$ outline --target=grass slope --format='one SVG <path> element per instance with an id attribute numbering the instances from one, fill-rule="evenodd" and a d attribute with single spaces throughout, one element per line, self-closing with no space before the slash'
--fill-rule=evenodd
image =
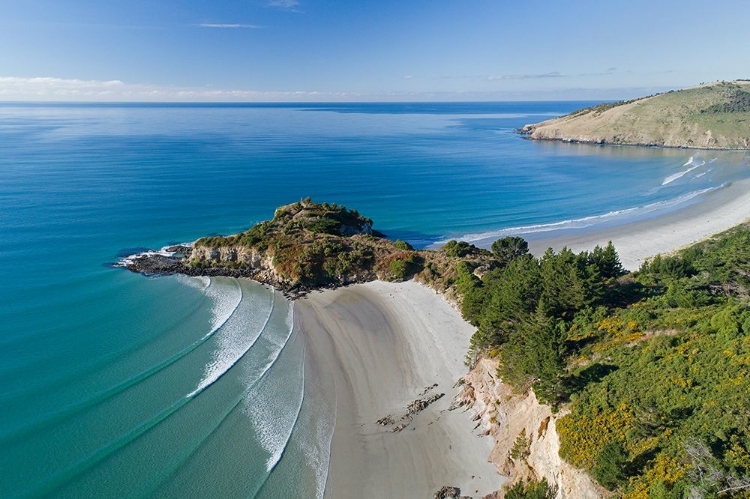
<path id="1" fill-rule="evenodd" d="M 637 145 L 713 149 L 750 149 L 750 82 L 742 81 L 710 84 L 617 103 L 605 104 L 580 110 L 562 117 L 524 127 L 523 131 L 533 139 L 605 144 Z"/>

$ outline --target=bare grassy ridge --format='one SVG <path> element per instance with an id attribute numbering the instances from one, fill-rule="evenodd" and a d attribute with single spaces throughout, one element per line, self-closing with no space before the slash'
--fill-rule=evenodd
<path id="1" fill-rule="evenodd" d="M 585 143 L 631 145 L 708 149 L 750 149 L 750 82 L 743 81 L 710 84 L 617 103 L 608 103 L 576 111 L 568 115 L 536 124 L 526 125 L 521 131 L 533 139 Z"/>

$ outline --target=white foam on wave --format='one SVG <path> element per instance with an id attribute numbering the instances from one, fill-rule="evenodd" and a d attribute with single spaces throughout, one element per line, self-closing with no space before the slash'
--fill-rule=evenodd
<path id="1" fill-rule="evenodd" d="M 306 458 L 309 468 L 315 471 L 316 487 L 316 499 L 323 499 L 330 468 L 330 459 L 333 435 L 336 422 L 336 409 L 337 403 L 335 389 L 331 394 L 334 398 L 332 406 L 324 401 L 322 391 L 325 389 L 321 386 L 309 386 L 306 382 L 304 390 L 312 389 L 312 396 L 305 399 L 310 408 L 305 411 L 309 414 L 301 423 L 301 435 L 313 435 L 311 439 L 303 438 L 299 439 L 299 445 Z M 314 420 L 313 413 L 317 416 Z"/>
<path id="2" fill-rule="evenodd" d="M 695 163 L 690 162 L 694 165 L 686 170 L 669 176 L 662 182 L 662 186 L 666 185 L 682 177 L 688 173 L 700 167 L 705 165 L 705 162 L 699 161 Z M 691 159 L 692 161 L 692 156 Z"/>
<path id="3" fill-rule="evenodd" d="M 291 341 L 300 341 L 300 352 L 292 352 L 293 358 L 300 359 L 295 369 L 290 369 L 288 364 L 281 365 L 277 363 L 281 356 L 281 351 L 267 366 L 262 379 L 244 400 L 244 409 L 253 425 L 259 442 L 270 454 L 266 462 L 266 470 L 269 474 L 280 461 L 299 420 L 305 398 L 304 345 L 300 336 L 294 334 L 294 340 L 291 340 L 294 330 L 292 326 L 282 351 L 287 352 L 286 347 Z M 270 369 L 278 365 L 282 370 L 278 372 L 274 371 L 273 376 L 264 376 Z M 293 317 L 293 307 L 290 307 L 291 317 Z"/>
<path id="4" fill-rule="evenodd" d="M 168 251 L 168 248 L 173 247 L 176 245 L 163 246 L 160 250 L 150 250 L 143 252 L 137 253 L 123 257 L 118 262 L 114 263 L 114 267 L 126 267 L 133 263 L 137 258 L 151 256 L 155 256 L 174 257 L 178 252 Z M 193 243 L 182 243 L 175 246 L 183 246 L 192 247 Z"/>
<path id="5" fill-rule="evenodd" d="M 224 325 L 237 309 L 242 301 L 243 295 L 240 285 L 235 281 L 231 281 L 232 285 L 217 284 L 216 281 L 206 277 L 208 283 L 204 289 L 206 294 L 214 303 L 211 312 L 212 316 L 211 323 L 211 330 L 207 333 L 206 337 L 213 334 Z"/>
<path id="6" fill-rule="evenodd" d="M 700 178 L 713 170 L 714 169 L 710 168 L 705 171 L 698 174 L 693 178 L 697 179 Z"/>
<path id="7" fill-rule="evenodd" d="M 220 346 L 214 353 L 211 362 L 206 366 L 203 377 L 194 391 L 188 394 L 188 397 L 194 397 L 218 380 L 228 371 L 251 349 L 267 326 L 274 310 L 275 291 L 272 291 L 268 314 L 260 327 L 252 327 L 258 324 L 252 319 L 257 319 L 257 310 L 253 310 L 255 304 L 247 300 L 241 301 L 236 314 L 232 313 L 228 319 L 216 328 L 223 328 L 218 340 Z"/>
<path id="8" fill-rule="evenodd" d="M 682 165 L 683 167 L 688 166 L 692 164 L 693 164 L 694 158 L 694 156 L 690 156 L 686 163 L 685 163 Z"/>
<path id="9" fill-rule="evenodd" d="M 598 215 L 551 223 L 522 226 L 479 233 L 471 233 L 455 238 L 451 238 L 471 243 L 521 234 L 532 234 L 550 232 L 569 229 L 582 229 L 609 222 L 627 218 L 635 214 L 644 215 L 678 206 L 708 192 L 722 188 L 726 186 L 726 184 L 690 192 L 669 200 L 654 202 L 644 206 L 612 211 L 602 215 Z M 435 243 L 433 246 L 441 246 L 451 239 L 445 239 Z"/>
<path id="10" fill-rule="evenodd" d="M 205 276 L 189 276 L 181 274 L 175 274 L 173 277 L 180 283 L 190 287 L 201 291 L 205 291 L 210 286 L 211 282 L 210 278 Z"/>
<path id="11" fill-rule="evenodd" d="M 278 430 L 278 420 L 270 425 L 261 425 L 265 429 L 259 433 L 261 436 L 260 441 L 271 454 L 266 463 L 266 471 L 270 473 L 280 461 L 293 433 L 295 427 L 299 419 L 305 396 L 304 381 L 304 354 L 303 352 L 299 370 L 301 377 L 298 394 L 299 393 L 297 409 L 294 413 L 294 418 L 285 427 L 285 431 L 282 435 Z M 257 418 L 256 422 L 263 421 Z M 276 411 L 277 416 L 280 413 Z"/>

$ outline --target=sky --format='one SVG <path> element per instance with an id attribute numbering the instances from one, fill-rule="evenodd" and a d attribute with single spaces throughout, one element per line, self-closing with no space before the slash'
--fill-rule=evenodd
<path id="1" fill-rule="evenodd" d="M 746 0 L 553 1 L 467 0 L 170 0 L 0 0 L 0 101 L 471 101 L 494 100 L 601 100 L 626 98 L 718 80 L 750 78 L 750 3 Z"/>

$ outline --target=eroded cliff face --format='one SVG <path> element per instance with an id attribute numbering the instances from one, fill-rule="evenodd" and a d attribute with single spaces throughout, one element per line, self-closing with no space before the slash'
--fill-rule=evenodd
<path id="1" fill-rule="evenodd" d="M 259 251 L 254 248 L 241 245 L 235 245 L 216 248 L 211 248 L 204 246 L 194 246 L 191 255 L 191 259 L 198 262 L 203 262 L 244 263 L 258 270 L 273 270 L 273 262 L 272 255 Z"/>
<path id="2" fill-rule="evenodd" d="M 197 245 L 192 248 L 191 261 L 207 265 L 209 269 L 213 266 L 220 268 L 228 264 L 233 266 L 240 277 L 249 277 L 259 282 L 271 285 L 282 290 L 286 290 L 291 286 L 292 282 L 280 274 L 274 264 L 274 256 L 272 252 L 263 252 L 251 247 L 240 245 L 235 245 L 212 248 Z M 232 267 L 225 267 L 230 272 Z"/>
<path id="3" fill-rule="evenodd" d="M 498 361 L 482 358 L 464 379 L 465 383 L 457 401 L 472 408 L 479 425 L 489 434 L 495 438 L 495 445 L 489 460 L 497 465 L 500 474 L 510 477 L 508 483 L 512 484 L 521 479 L 547 480 L 551 485 L 557 486 L 557 499 L 594 499 L 608 496 L 607 492 L 593 481 L 584 471 L 574 468 L 559 457 L 560 442 L 556 429 L 556 422 L 564 413 L 552 414 L 551 408 L 538 402 L 533 392 L 526 395 L 516 395 L 497 375 Z M 518 438 L 524 433 L 528 443 L 524 457 L 513 459 L 510 454 Z M 493 497 L 504 497 L 501 490 Z"/>

